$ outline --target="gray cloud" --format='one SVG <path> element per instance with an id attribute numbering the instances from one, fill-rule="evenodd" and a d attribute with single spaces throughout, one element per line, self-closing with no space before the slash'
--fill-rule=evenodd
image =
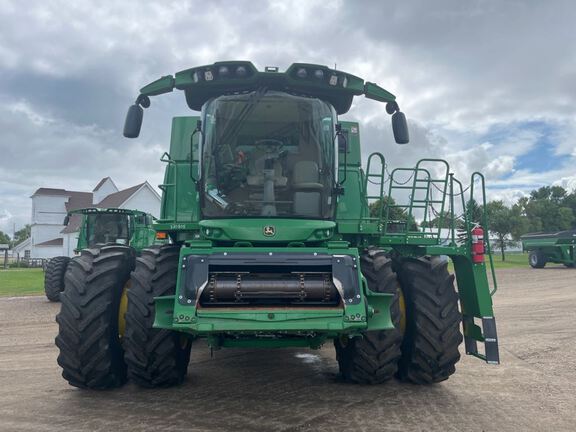
<path id="1" fill-rule="evenodd" d="M 383 105 L 359 99 L 345 119 L 360 119 L 365 152 L 382 151 L 391 165 L 410 165 L 422 157 L 447 157 L 457 175 L 466 178 L 471 170 L 484 170 L 495 187 L 494 196 L 514 196 L 535 185 L 562 180 L 568 185 L 573 183 L 576 144 L 573 138 L 576 127 L 576 48 L 573 36 L 576 8 L 571 2 L 489 1 L 384 2 L 378 1 L 169 1 L 157 3 L 135 1 L 88 3 L 64 1 L 20 3 L 0 0 L 0 229 L 25 223 L 30 213 L 29 195 L 40 185 L 90 190 L 101 177 L 111 175 L 120 186 L 129 186 L 148 178 L 154 185 L 161 181 L 163 167 L 157 158 L 167 148 L 171 116 L 188 113 L 183 96 L 177 93 L 152 101 L 139 141 L 128 141 L 121 137 L 124 111 L 141 86 L 161 76 L 199 64 L 228 59 L 249 59 L 261 68 L 267 65 L 287 66 L 296 60 L 327 64 L 377 82 L 395 93 L 410 119 L 412 142 L 407 146 L 394 145 Z M 556 152 L 572 158 L 544 174 L 517 168 L 517 159 L 538 144 L 537 133 L 522 129 L 522 123 L 540 121 L 549 124 Z M 509 130 L 507 138 L 496 144 L 486 137 L 495 128 Z"/>

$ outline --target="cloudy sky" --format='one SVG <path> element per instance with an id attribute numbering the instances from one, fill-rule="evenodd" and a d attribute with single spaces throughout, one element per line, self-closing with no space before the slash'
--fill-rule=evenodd
<path id="1" fill-rule="evenodd" d="M 0 0 L 0 230 L 10 233 L 30 220 L 31 194 L 40 186 L 90 191 L 103 176 L 111 176 L 121 189 L 148 180 L 153 186 L 161 182 L 164 167 L 158 160 L 169 144 L 170 117 L 189 112 L 179 91 L 154 100 L 146 116 L 140 140 L 126 140 L 121 133 L 126 109 L 141 86 L 161 76 L 194 66 L 225 60 L 251 60 L 260 70 L 269 65 L 284 69 L 295 61 L 326 64 L 378 83 L 395 94 L 409 119 L 412 142 L 405 147 L 394 144 L 383 105 L 359 98 L 344 119 L 360 121 L 364 152 L 383 151 L 391 166 L 412 165 L 421 157 L 441 157 L 448 160 L 457 177 L 467 178 L 474 169 L 486 173 L 490 198 L 511 200 L 543 184 L 576 185 L 576 4 L 572 1 L 361 1 L 357 0 L 245 1 L 27 1 Z"/>

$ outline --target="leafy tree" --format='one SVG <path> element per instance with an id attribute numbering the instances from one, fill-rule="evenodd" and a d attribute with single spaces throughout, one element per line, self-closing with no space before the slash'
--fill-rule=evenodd
<path id="1" fill-rule="evenodd" d="M 541 231 L 550 232 L 570 229 L 576 219 L 572 208 L 565 206 L 565 203 L 571 202 L 571 198 L 564 188 L 556 186 L 550 187 L 542 187 L 537 190 L 532 191 L 529 198 L 522 198 L 518 203 L 521 207 L 522 213 L 528 218 L 530 231 Z"/>
<path id="2" fill-rule="evenodd" d="M 421 223 L 421 227 L 432 228 L 450 228 L 453 226 L 451 213 L 448 211 L 442 211 L 435 217 L 427 222 L 425 221 Z"/>
<path id="3" fill-rule="evenodd" d="M 418 226 L 413 217 L 409 217 L 407 211 L 400 207 L 392 207 L 396 205 L 396 203 L 392 197 L 384 196 L 383 198 L 372 202 L 369 206 L 370 216 L 374 218 L 379 217 L 381 208 L 383 205 L 382 212 L 382 218 L 386 218 L 387 207 L 390 206 L 388 210 L 388 222 L 405 222 L 409 224 L 410 230 L 417 230 Z"/>
<path id="4" fill-rule="evenodd" d="M 9 236 L 3 232 L 1 230 L 0 233 L 0 244 L 10 244 L 11 240 Z"/>
<path id="5" fill-rule="evenodd" d="M 519 218 L 519 214 L 504 205 L 503 201 L 492 201 L 487 204 L 487 211 L 490 225 L 489 229 L 496 237 L 496 247 L 501 250 L 502 261 L 505 261 L 505 249 L 513 243 L 509 237 L 511 236 L 513 231 L 517 231 L 517 226 L 520 222 Z"/>
<path id="6" fill-rule="evenodd" d="M 25 240 L 30 237 L 31 233 L 31 226 L 30 224 L 26 224 L 23 228 L 15 232 L 13 244 L 13 246 L 15 246 L 21 243 Z"/>
<path id="7" fill-rule="evenodd" d="M 512 239 L 518 241 L 522 235 L 532 230 L 530 228 L 530 221 L 528 217 L 523 214 L 522 207 L 518 202 L 511 207 L 511 217 L 513 221 L 511 232 Z"/>

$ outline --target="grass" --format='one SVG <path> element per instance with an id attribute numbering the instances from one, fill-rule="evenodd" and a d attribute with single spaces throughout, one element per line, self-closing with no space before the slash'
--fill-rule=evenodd
<path id="1" fill-rule="evenodd" d="M 505 261 L 502 261 L 501 254 L 498 252 L 493 251 L 493 257 L 494 267 L 497 271 L 498 269 L 515 268 L 529 268 L 528 259 L 528 254 L 519 252 L 509 252 L 505 254 Z M 449 262 L 448 268 L 450 272 L 454 272 L 453 262 Z M 486 259 L 487 271 L 490 271 L 490 266 L 489 259 L 487 256 Z"/>
<path id="2" fill-rule="evenodd" d="M 35 268 L 31 269 L 10 269 L 6 270 L 0 269 L 0 296 L 16 296 L 39 295 L 44 294 L 44 274 L 41 268 Z M 528 268 L 528 255 L 524 253 L 506 253 L 506 261 L 502 262 L 500 254 L 496 253 L 493 256 L 495 268 L 498 269 L 523 267 Z M 451 262 L 449 264 L 449 270 L 453 273 L 453 266 Z M 486 259 L 487 264 L 489 259 Z"/>
<path id="3" fill-rule="evenodd" d="M 528 267 L 528 254 L 519 252 L 510 252 L 505 254 L 505 261 L 503 261 L 500 253 L 493 250 L 493 256 L 494 266 L 496 269 L 503 268 L 507 268 Z M 488 264 L 489 260 L 487 257 L 486 261 Z"/>
<path id="4" fill-rule="evenodd" d="M 30 269 L 0 269 L 0 296 L 17 296 L 40 295 L 44 293 L 44 274 L 41 268 L 34 268 Z"/>

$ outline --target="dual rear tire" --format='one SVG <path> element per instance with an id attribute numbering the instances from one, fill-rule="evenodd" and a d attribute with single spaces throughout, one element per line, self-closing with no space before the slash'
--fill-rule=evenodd
<path id="1" fill-rule="evenodd" d="M 51 259 L 46 265 L 44 277 L 44 284 L 45 294 L 48 300 L 52 302 L 56 302 L 60 301 L 60 295 L 63 290 L 64 292 L 64 278 L 70 259 L 68 256 L 59 256 Z"/>
<path id="2" fill-rule="evenodd" d="M 371 290 L 395 294 L 390 311 L 395 329 L 366 332 L 363 336 L 347 340 L 335 339 L 337 358 L 341 375 L 347 381 L 363 384 L 379 384 L 396 376 L 405 381 L 420 384 L 438 383 L 446 379 L 455 372 L 455 365 L 460 360 L 459 347 L 463 339 L 460 329 L 461 316 L 458 306 L 458 297 L 454 288 L 454 277 L 448 273 L 447 262 L 435 257 L 405 258 L 394 261 L 384 251 L 370 250 L 361 258 L 361 268 Z"/>

